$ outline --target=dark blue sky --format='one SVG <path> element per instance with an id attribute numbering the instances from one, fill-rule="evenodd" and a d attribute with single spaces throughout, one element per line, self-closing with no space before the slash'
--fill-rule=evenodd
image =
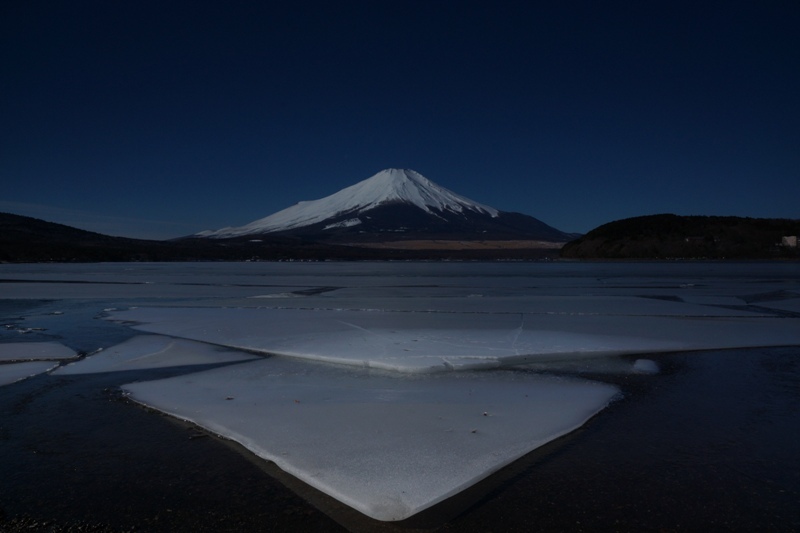
<path id="1" fill-rule="evenodd" d="M 800 3 L 796 1 L 471 2 L 467 1 L 268 2 L 5 0 L 0 8 L 0 182 L 0 209 L 116 235 L 165 238 L 249 222 L 297 202 L 324 197 L 388 167 L 412 168 L 449 189 L 502 210 L 528 213 L 562 230 L 582 232 L 618 218 L 658 213 L 800 218 Z"/>

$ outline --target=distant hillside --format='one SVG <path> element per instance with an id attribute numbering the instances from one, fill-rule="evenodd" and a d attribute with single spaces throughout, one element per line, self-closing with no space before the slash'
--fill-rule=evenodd
<path id="1" fill-rule="evenodd" d="M 272 261 L 291 260 L 309 261 L 332 260 L 531 260 L 556 257 L 557 250 L 537 247 L 528 248 L 500 247 L 493 248 L 471 247 L 460 247 L 448 242 L 435 249 L 380 249 L 319 243 L 302 237 L 280 236 L 250 236 L 221 240 L 201 238 L 189 238 L 167 241 L 142 240 L 108 236 L 34 218 L 0 212 L 0 263 L 53 262 L 118 262 L 141 261 L 233 261 L 256 260 Z"/>
<path id="2" fill-rule="evenodd" d="M 709 216 L 680 216 L 669 214 L 662 214 L 625 219 L 608 223 L 565 245 L 561 251 L 561 258 L 595 259 L 610 258 L 618 259 L 712 258 L 721 259 L 795 258 L 800 257 L 798 249 L 780 245 L 782 236 L 800 236 L 800 220 Z"/>
<path id="3" fill-rule="evenodd" d="M 144 240 L 109 236 L 34 218 L 7 213 L 0 213 L 0 262 L 55 262 L 152 261 L 219 260 L 249 259 L 253 252 L 245 246 L 220 246 L 213 243 L 188 241 L 184 243 Z"/>

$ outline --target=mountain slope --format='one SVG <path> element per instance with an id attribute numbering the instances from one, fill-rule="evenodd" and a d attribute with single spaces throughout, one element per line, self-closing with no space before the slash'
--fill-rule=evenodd
<path id="1" fill-rule="evenodd" d="M 517 213 L 507 213 L 474 201 L 438 185 L 413 170 L 403 169 L 386 169 L 365 180 L 322 199 L 302 202 L 269 216 L 240 227 L 229 227 L 214 231 L 204 231 L 194 236 L 225 239 L 274 233 L 301 236 L 317 240 L 345 242 L 355 240 L 360 241 L 391 240 L 419 238 L 502 239 L 535 239 L 553 242 L 565 242 L 577 236 L 559 231 L 530 216 Z"/>

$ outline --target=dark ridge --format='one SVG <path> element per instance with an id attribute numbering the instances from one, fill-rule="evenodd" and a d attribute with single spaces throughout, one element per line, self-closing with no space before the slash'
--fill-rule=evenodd
<path id="1" fill-rule="evenodd" d="M 729 216 L 680 216 L 672 214 L 660 214 L 623 219 L 602 225 L 583 236 L 566 244 L 561 250 L 561 257 L 583 259 L 669 259 L 674 258 L 713 259 L 749 259 L 800 258 L 797 247 L 782 245 L 782 237 L 800 235 L 800 220 L 735 217 Z"/>

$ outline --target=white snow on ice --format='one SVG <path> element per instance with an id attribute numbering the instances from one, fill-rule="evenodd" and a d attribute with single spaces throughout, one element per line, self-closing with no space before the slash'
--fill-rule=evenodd
<path id="1" fill-rule="evenodd" d="M 575 429 L 608 404 L 618 391 L 615 387 L 598 383 L 513 372 L 463 372 L 410 378 L 327 365 L 310 365 L 286 359 L 269 359 L 163 380 L 125 385 L 135 400 L 240 442 L 250 450 L 311 485 L 371 517 L 384 521 L 404 519 L 462 490 L 541 445 Z"/>
<path id="2" fill-rule="evenodd" d="M 186 340 L 154 335 L 141 335 L 105 350 L 96 353 L 84 359 L 59 368 L 52 374 L 83 374 L 116 371 L 224 363 L 249 360 L 260 357 L 240 351 L 234 351 Z"/>

